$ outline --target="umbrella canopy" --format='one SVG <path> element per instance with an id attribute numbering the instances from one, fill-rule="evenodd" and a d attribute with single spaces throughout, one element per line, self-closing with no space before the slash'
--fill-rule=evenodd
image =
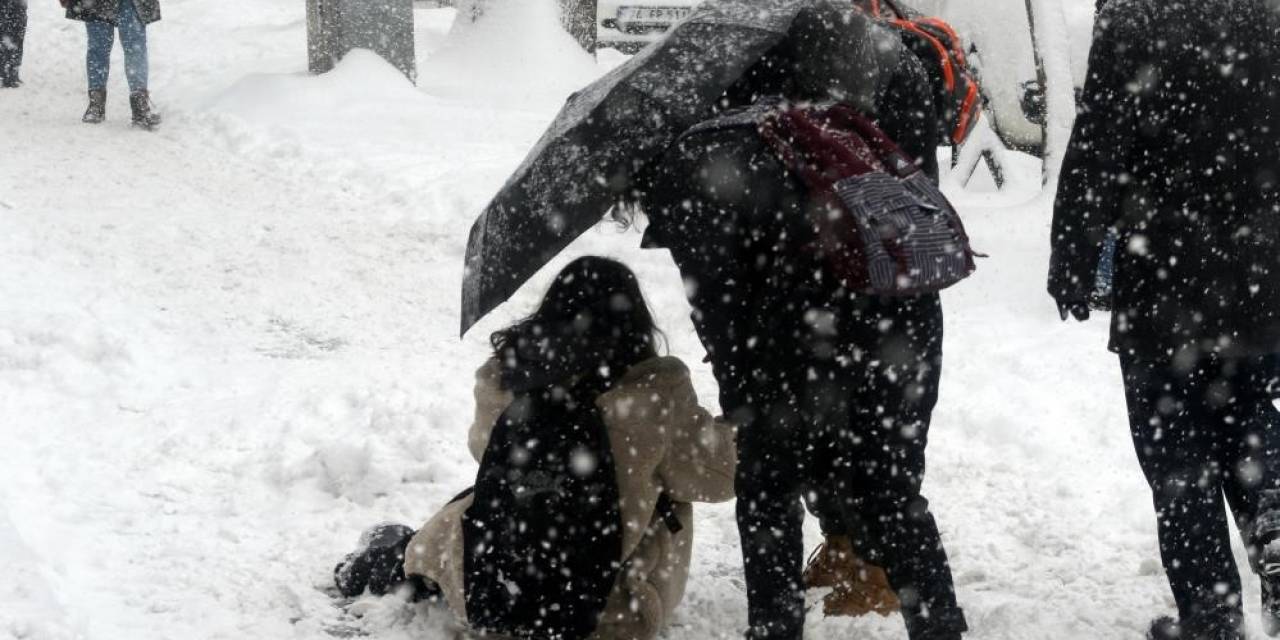
<path id="1" fill-rule="evenodd" d="M 874 104 L 873 94 L 882 89 L 879 70 L 894 65 L 901 43 L 847 3 L 834 0 L 709 0 L 665 37 L 607 75 L 570 97 L 546 132 L 473 225 L 469 235 L 463 284 L 461 328 L 463 333 L 487 313 L 511 296 L 523 283 L 577 237 L 596 224 L 627 189 L 632 175 L 665 150 L 683 131 L 712 114 L 719 100 L 773 50 L 787 48 L 791 68 L 765 75 L 787 77 L 788 95 L 837 99 L 856 104 Z"/>

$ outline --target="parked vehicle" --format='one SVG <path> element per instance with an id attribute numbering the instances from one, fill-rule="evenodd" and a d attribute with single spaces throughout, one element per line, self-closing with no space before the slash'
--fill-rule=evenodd
<path id="1" fill-rule="evenodd" d="M 1038 155 L 1042 152 L 1045 117 L 1044 89 L 1039 82 L 1026 0 L 986 0 L 982 2 L 965 2 L 961 0 L 948 0 L 933 3 L 938 14 L 952 23 L 978 52 L 974 57 L 980 69 L 989 122 L 1007 147 Z M 1093 21 L 1094 2 L 1064 3 L 1062 13 L 1069 49 L 1053 55 L 1068 55 L 1073 83 L 1077 90 L 1084 82 Z"/>
<path id="2" fill-rule="evenodd" d="M 625 53 L 633 53 L 661 37 L 672 25 L 690 16 L 701 0 L 596 0 L 596 47 L 613 47 Z"/>

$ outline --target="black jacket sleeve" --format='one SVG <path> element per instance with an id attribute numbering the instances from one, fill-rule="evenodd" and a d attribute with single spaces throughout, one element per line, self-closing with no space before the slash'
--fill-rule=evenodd
<path id="1" fill-rule="evenodd" d="M 1138 41 L 1128 35 L 1138 30 L 1138 16 L 1133 10 L 1125 11 L 1127 3 L 1112 3 L 1105 8 L 1100 16 L 1089 58 L 1089 70 L 1074 127 L 1059 179 L 1051 231 L 1051 255 L 1048 282 L 1049 293 L 1060 302 L 1084 301 L 1092 290 L 1100 251 L 1108 229 L 1117 224 L 1122 214 L 1125 185 L 1129 180 L 1130 153 L 1136 136 L 1137 83 L 1141 82 Z"/>

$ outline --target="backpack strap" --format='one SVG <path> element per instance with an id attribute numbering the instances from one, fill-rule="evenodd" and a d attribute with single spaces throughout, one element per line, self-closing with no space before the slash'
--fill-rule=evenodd
<path id="1" fill-rule="evenodd" d="M 830 108 L 827 115 L 832 124 L 850 129 L 870 147 L 883 166 L 885 171 L 900 179 L 908 178 L 920 170 L 913 159 L 895 142 L 871 120 L 847 104 L 839 103 Z"/>
<path id="2" fill-rule="evenodd" d="M 655 512 L 663 521 L 668 530 L 674 535 L 683 530 L 683 526 L 676 513 L 675 508 L 675 504 L 668 493 L 664 492 L 658 496 Z"/>
<path id="3" fill-rule="evenodd" d="M 474 485 L 465 489 L 453 498 L 446 504 L 452 504 L 460 501 L 470 496 L 474 493 Z"/>
<path id="4" fill-rule="evenodd" d="M 960 144 L 967 138 L 980 116 L 980 90 L 975 73 L 970 68 L 960 35 L 948 22 L 936 17 L 915 17 L 900 15 L 887 20 L 889 24 L 905 32 L 912 34 L 912 38 L 932 50 L 938 64 L 950 105 L 946 108 L 954 112 L 954 122 L 949 134 L 952 143 Z"/>
<path id="5" fill-rule="evenodd" d="M 947 91 L 954 91 L 956 87 L 956 71 L 951 55 L 951 50 L 938 38 L 924 29 L 914 21 L 905 19 L 898 19 L 891 22 L 894 26 L 913 33 L 922 39 L 935 49 L 940 62 L 944 81 Z"/>
<path id="6" fill-rule="evenodd" d="M 802 180 L 809 189 L 821 192 L 831 192 L 835 183 L 843 178 L 886 169 L 875 149 L 853 129 L 842 126 L 834 127 L 833 108 L 824 105 L 816 107 L 791 107 L 774 113 L 760 123 L 758 130 L 763 139 L 770 145 L 790 170 Z"/>

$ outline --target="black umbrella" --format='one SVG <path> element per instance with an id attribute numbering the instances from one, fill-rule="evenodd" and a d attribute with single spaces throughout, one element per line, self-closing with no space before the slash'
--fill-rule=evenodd
<path id="1" fill-rule="evenodd" d="M 462 294 L 462 333 L 515 292 L 523 283 L 577 237 L 596 224 L 626 190 L 632 174 L 663 151 L 684 130 L 708 116 L 719 99 L 770 51 L 786 44 L 796 65 L 790 80 L 801 93 L 830 93 L 847 102 L 868 102 L 878 84 L 874 80 L 889 47 L 873 44 L 868 36 L 871 21 L 841 0 L 709 0 L 659 41 L 607 75 L 570 97 L 547 131 L 473 225 L 469 235 Z"/>

